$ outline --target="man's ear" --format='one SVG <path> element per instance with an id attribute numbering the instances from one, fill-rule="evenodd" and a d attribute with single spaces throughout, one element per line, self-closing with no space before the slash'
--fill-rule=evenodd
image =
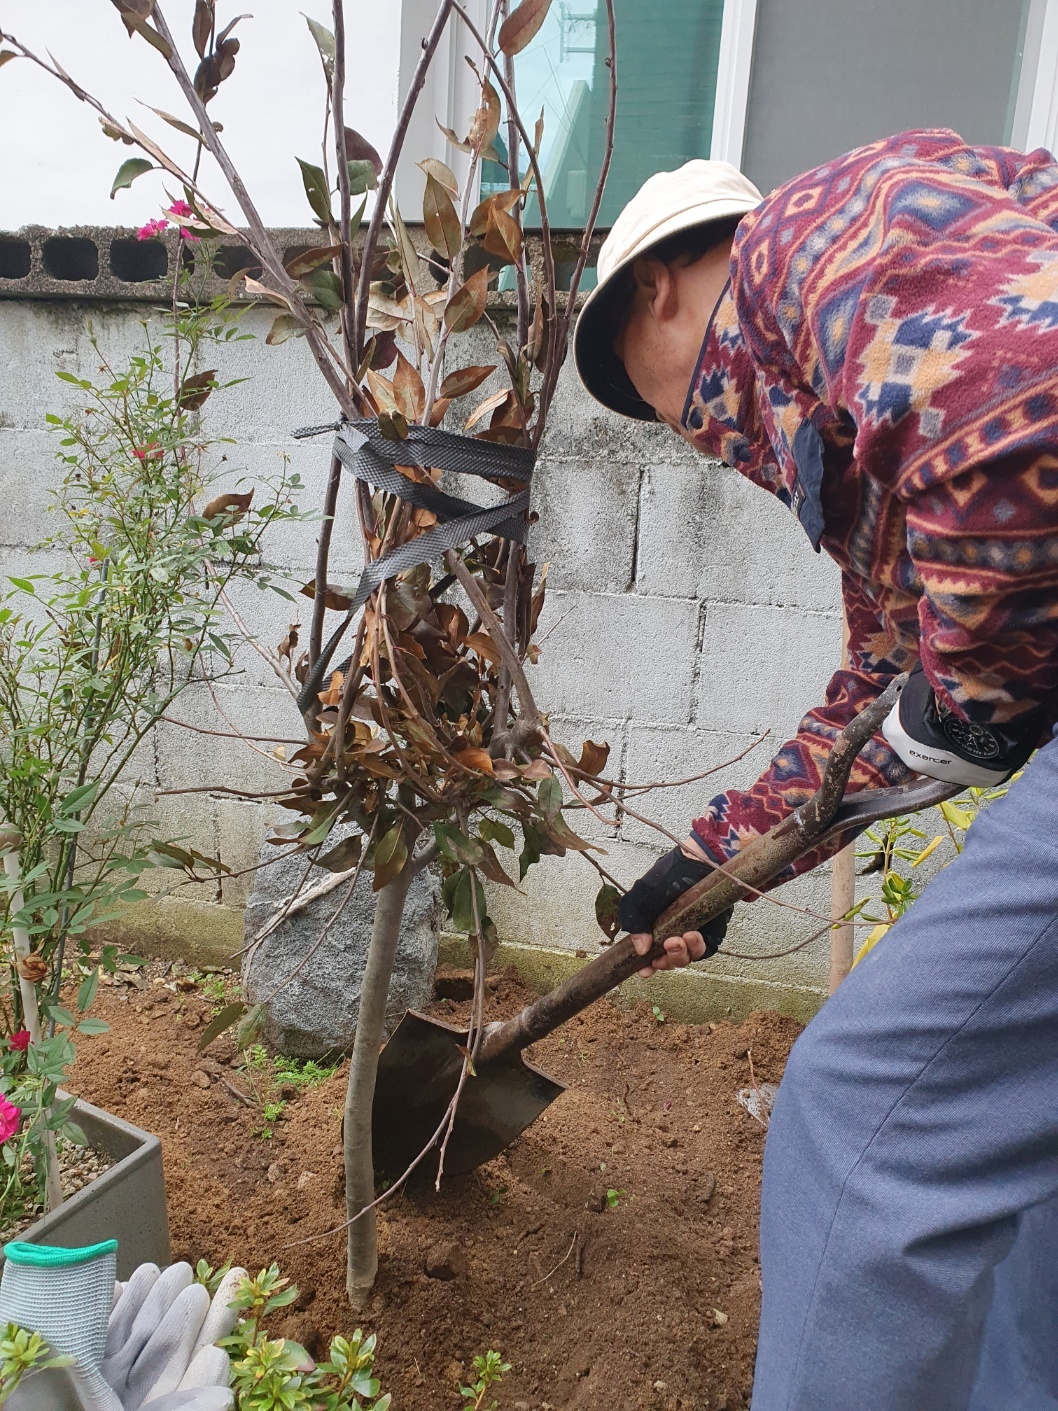
<path id="1" fill-rule="evenodd" d="M 635 259 L 632 267 L 636 288 L 655 321 L 659 324 L 667 323 L 676 315 L 678 304 L 677 286 L 672 271 L 665 262 L 650 256 L 642 256 Z"/>

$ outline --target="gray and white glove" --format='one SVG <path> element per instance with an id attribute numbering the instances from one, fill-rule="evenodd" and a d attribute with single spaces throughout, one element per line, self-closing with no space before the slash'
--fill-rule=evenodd
<path id="1" fill-rule="evenodd" d="M 212 1300 L 204 1287 L 196 1283 L 190 1265 L 180 1262 L 160 1272 L 153 1264 L 140 1266 L 116 1299 L 109 1323 L 105 1355 L 101 1367 L 102 1375 L 121 1400 L 123 1411 L 138 1411 L 145 1407 L 160 1411 L 186 1407 L 188 1411 L 209 1411 L 215 1405 L 222 1411 L 231 1405 L 232 1395 L 228 1390 L 229 1360 L 226 1353 L 212 1345 L 232 1332 L 238 1315 L 229 1305 L 245 1270 L 233 1269 L 226 1275 Z M 224 1388 L 221 1398 L 212 1394 Z"/>
<path id="2" fill-rule="evenodd" d="M 939 703 L 920 662 L 912 671 L 900 697 L 882 725 L 882 734 L 899 757 L 912 771 L 943 781 L 964 786 L 992 787 L 1002 783 L 1025 764 L 1039 740 L 1041 721 L 1039 711 L 1011 725 L 990 726 L 963 720 Z"/>

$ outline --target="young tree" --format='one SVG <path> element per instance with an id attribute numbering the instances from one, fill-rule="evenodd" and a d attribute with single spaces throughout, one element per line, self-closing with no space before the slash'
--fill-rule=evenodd
<path id="1" fill-rule="evenodd" d="M 468 932 L 477 953 L 475 1019 L 463 1069 L 468 1074 L 480 1041 L 486 953 L 495 936 L 480 879 L 512 884 L 495 847 L 513 849 L 520 829 L 519 875 L 544 855 L 590 850 L 563 818 L 564 786 L 583 803 L 587 784 L 599 799 L 613 796 L 602 776 L 608 749 L 587 741 L 577 759 L 552 740 L 525 675 L 545 590 L 525 550 L 533 464 L 553 399 L 612 150 L 616 84 L 613 2 L 605 0 L 610 95 L 602 167 L 566 289 L 560 293 L 539 158 L 542 118 L 530 133 L 517 106 L 514 59 L 543 25 L 551 0 L 490 0 L 483 31 L 456 0 L 440 0 L 384 161 L 345 121 L 347 20 L 343 0 L 333 0 L 333 28 L 309 20 L 327 93 L 320 162 L 299 159 L 305 192 L 323 243 L 284 263 L 208 109 L 237 64 L 239 19 L 218 16 L 216 0 L 195 0 L 189 64 L 157 0 L 113 0 L 129 36 L 155 49 L 182 89 L 191 120 L 158 116 L 194 143 L 192 161 L 181 164 L 135 124 L 115 118 L 57 63 L 44 61 L 9 34 L 1 54 L 40 65 L 96 110 L 106 135 L 141 152 L 121 163 L 115 188 L 159 166 L 183 193 L 167 214 L 190 232 L 239 236 L 251 248 L 264 273 L 243 279 L 245 295 L 277 307 L 267 342 L 302 337 L 341 414 L 322 509 L 307 650 L 295 669 L 307 742 L 294 759 L 303 767 L 283 802 L 296 817 L 279 831 L 333 870 L 371 869 L 377 901 L 349 1079 L 344 1138 L 349 1228 L 348 1293 L 359 1307 L 376 1273 L 371 1107 L 388 990 L 406 896 L 415 873 L 437 861 L 443 874 L 443 897 L 456 928 Z M 445 133 L 468 161 L 461 181 L 437 158 L 423 159 L 425 248 L 413 240 L 393 196 L 394 175 L 428 70 L 447 26 L 464 28 L 481 97 L 466 134 Z M 360 585 L 352 595 L 329 582 L 332 527 L 352 506 L 358 518 L 366 562 Z M 508 496 L 490 509 L 441 489 L 443 474 L 484 477 Z M 458 337 L 481 324 L 494 335 L 495 361 L 459 366 Z M 502 268 L 514 269 L 514 316 L 502 326 L 489 311 L 490 284 Z M 221 214 L 231 203 L 203 190 L 198 175 L 202 151 L 213 156 L 240 215 Z M 507 187 L 477 201 L 477 177 L 484 160 L 506 169 Z M 498 373 L 504 384 L 485 396 L 454 432 L 455 407 Z M 532 262 L 521 220 L 531 192 L 541 227 Z M 351 819 L 360 831 L 334 848 L 326 842 L 335 825 Z M 599 901 L 604 921 L 618 894 L 607 879 Z M 442 1155 L 455 1104 L 434 1141 Z M 503 125 L 506 155 L 493 146 Z"/>

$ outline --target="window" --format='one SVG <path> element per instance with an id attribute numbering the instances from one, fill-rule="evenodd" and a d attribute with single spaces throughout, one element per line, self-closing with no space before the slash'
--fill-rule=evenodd
<path id="1" fill-rule="evenodd" d="M 617 26 L 618 96 L 614 156 L 598 223 L 605 228 L 651 174 L 710 154 L 717 71 L 724 2 L 716 0 L 615 0 Z M 577 229 L 586 220 L 602 160 L 609 95 L 606 14 L 602 0 L 555 0 L 540 33 L 516 61 L 520 109 L 529 131 L 543 108 L 544 134 L 540 155 L 550 220 L 555 229 Z M 495 168 L 482 174 L 483 190 L 506 181 Z M 539 222 L 531 202 L 525 223 Z"/>
<path id="2" fill-rule="evenodd" d="M 951 127 L 970 143 L 1003 144 L 1011 140 L 1018 103 L 1023 50 L 1034 50 L 1031 33 L 1025 41 L 1031 13 L 1041 8 L 1031 0 L 1010 0 L 984 4 L 976 0 L 888 0 L 883 4 L 845 0 L 758 0 L 743 165 L 748 175 L 765 192 L 796 174 L 856 146 L 911 127 Z"/>

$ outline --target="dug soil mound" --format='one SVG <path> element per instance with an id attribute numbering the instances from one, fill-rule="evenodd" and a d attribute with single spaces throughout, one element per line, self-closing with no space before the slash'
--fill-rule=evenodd
<path id="1" fill-rule="evenodd" d="M 497 1394 L 501 1411 L 716 1411 L 748 1405 L 758 1312 L 757 1211 L 764 1130 L 736 1100 L 740 1088 L 778 1080 L 799 1025 L 774 1014 L 755 1014 L 739 1025 L 683 1026 L 646 1007 L 626 1012 L 603 1002 L 531 1051 L 533 1061 L 569 1088 L 507 1153 L 473 1174 L 399 1194 L 381 1209 L 379 1278 L 374 1299 L 355 1322 L 379 1334 L 378 1372 L 398 1411 L 456 1411 L 472 1356 L 494 1347 L 513 1367 Z M 233 1260 L 256 1270 L 276 1259 L 302 1292 L 272 1327 L 322 1355 L 330 1336 L 355 1326 L 344 1301 L 344 1234 L 328 1233 L 344 1219 L 340 1134 L 345 1069 L 306 1089 L 246 1064 L 229 1035 L 216 1040 L 205 1058 L 196 1051 L 202 1026 L 216 1009 L 217 976 L 209 998 L 195 985 L 153 965 L 136 987 L 111 987 L 96 1009 L 112 1031 L 82 1043 L 71 1089 L 162 1137 L 174 1258 Z M 489 980 L 488 1020 L 514 1013 L 529 997 L 515 977 L 504 975 Z M 461 975 L 442 973 L 434 1013 L 455 1022 L 467 1012 Z"/>

